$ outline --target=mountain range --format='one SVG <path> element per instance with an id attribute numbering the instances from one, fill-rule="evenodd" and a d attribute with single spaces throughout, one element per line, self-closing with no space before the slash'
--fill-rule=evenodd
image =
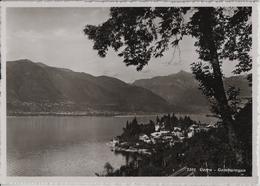
<path id="1" fill-rule="evenodd" d="M 102 76 L 96 77 L 89 74 L 76 72 L 67 69 L 51 67 L 41 63 L 37 63 L 27 60 L 19 60 L 17 61 L 7 62 L 7 107 L 8 113 L 33 113 L 46 112 L 50 113 L 63 112 L 84 112 L 88 113 L 103 112 L 163 112 L 169 109 L 169 105 L 168 102 L 159 96 L 144 88 L 128 84 L 118 79 L 106 76 Z"/>
<path id="2" fill-rule="evenodd" d="M 208 105 L 207 101 L 198 88 L 198 82 L 192 76 L 192 74 L 184 71 L 167 76 L 156 77 L 149 79 L 138 80 L 131 84 L 126 83 L 116 78 L 105 76 L 93 76 L 89 74 L 80 72 L 76 72 L 67 69 L 51 67 L 41 63 L 36 63 L 26 59 L 21 60 L 7 62 L 7 110 L 9 115 L 44 113 L 50 114 L 55 113 L 65 113 L 104 114 L 127 113 L 153 113 L 173 111 L 176 112 L 208 112 Z M 251 89 L 247 86 L 247 82 L 245 78 L 241 76 L 236 76 L 225 79 L 225 83 L 237 85 L 241 88 L 241 95 L 246 96 L 251 96 Z"/>
<path id="3" fill-rule="evenodd" d="M 136 80 L 133 84 L 147 89 L 160 96 L 164 98 L 168 103 L 174 107 L 179 107 L 183 112 L 207 112 L 209 109 L 209 104 L 207 98 L 203 95 L 199 89 L 199 82 L 194 78 L 192 73 L 189 73 L 185 71 L 180 71 L 180 72 L 166 76 L 162 76 L 154 77 L 150 79 L 144 79 Z M 226 90 L 230 86 L 236 87 L 240 89 L 240 97 L 251 97 L 252 92 L 248 82 L 245 76 L 232 76 L 224 79 L 224 85 Z M 183 104 L 183 108 L 180 108 L 182 106 Z"/>

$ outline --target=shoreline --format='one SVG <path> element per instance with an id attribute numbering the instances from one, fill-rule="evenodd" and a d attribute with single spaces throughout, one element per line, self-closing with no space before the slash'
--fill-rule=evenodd
<path id="1" fill-rule="evenodd" d="M 139 114 L 137 113 L 133 114 L 129 114 L 105 113 L 97 113 L 93 114 L 85 113 L 71 113 L 67 114 L 61 113 L 21 113 L 17 114 L 7 114 L 7 117 L 20 117 L 33 116 L 37 117 L 38 116 L 53 116 L 62 117 L 66 116 L 70 117 L 76 117 L 87 116 L 92 117 L 90 116 L 96 117 L 94 116 L 105 117 L 118 117 L 118 118 L 122 117 L 126 117 L 143 116 L 155 116 L 165 114 L 163 113 L 157 113 L 145 114 L 141 113 Z"/>
<path id="2" fill-rule="evenodd" d="M 34 117 L 43 116 L 50 116 L 65 117 L 63 116 L 72 117 L 78 117 L 87 116 L 91 117 L 91 116 L 95 117 L 99 116 L 100 117 L 115 117 L 119 118 L 130 117 L 145 117 L 158 116 L 174 113 L 172 112 L 167 112 L 149 113 L 142 113 L 144 112 L 138 113 L 121 113 L 117 112 L 113 113 L 84 113 L 86 112 L 80 113 L 57 113 L 44 112 L 41 112 L 37 113 L 7 113 L 7 117 L 23 117 L 36 116 Z M 175 112 L 176 115 L 203 115 L 207 117 L 214 117 L 208 113 L 189 113 Z"/>

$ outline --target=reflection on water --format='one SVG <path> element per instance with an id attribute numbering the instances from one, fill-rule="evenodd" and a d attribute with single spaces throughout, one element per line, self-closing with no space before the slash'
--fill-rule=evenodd
<path id="1" fill-rule="evenodd" d="M 134 116 L 120 117 L 90 117 L 86 116 L 82 117 L 65 117 L 43 116 L 41 117 L 9 117 L 7 123 L 7 172 L 9 176 L 93 176 L 97 172 L 102 172 L 105 162 L 109 162 L 114 168 L 118 168 L 122 165 L 126 163 L 126 159 L 122 155 L 111 152 L 108 146 L 106 145 L 113 137 L 121 134 L 127 120 L 131 120 Z M 157 116 L 142 116 L 137 118 L 139 122 L 146 122 L 150 119 L 154 120 Z"/>

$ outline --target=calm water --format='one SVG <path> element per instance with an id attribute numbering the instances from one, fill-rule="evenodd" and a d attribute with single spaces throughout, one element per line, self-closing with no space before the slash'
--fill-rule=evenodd
<path id="1" fill-rule="evenodd" d="M 90 117 L 86 116 L 78 117 L 66 117 L 44 116 L 38 117 L 9 117 L 7 124 L 7 172 L 9 176 L 94 176 L 95 173 L 100 173 L 103 169 L 105 163 L 109 162 L 114 168 L 118 168 L 125 163 L 125 159 L 122 155 L 117 155 L 111 152 L 107 144 L 113 137 L 121 134 L 127 120 L 134 118 L 129 116 L 123 117 Z M 157 116 L 139 116 L 137 121 L 146 122 L 150 119 L 154 120 Z M 212 120 L 203 116 L 193 115 L 192 118 L 206 122 Z"/>

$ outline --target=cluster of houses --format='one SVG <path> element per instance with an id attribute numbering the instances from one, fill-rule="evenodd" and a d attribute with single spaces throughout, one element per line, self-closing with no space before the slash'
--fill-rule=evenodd
<path id="1" fill-rule="evenodd" d="M 149 135 L 151 136 L 145 135 L 147 134 L 142 134 L 139 136 L 139 140 L 144 142 L 148 144 L 155 144 L 160 142 L 163 143 L 167 143 L 171 146 L 174 146 L 175 143 L 183 141 L 185 138 L 189 138 L 193 137 L 195 133 L 201 131 L 202 129 L 198 126 L 194 124 L 194 125 L 191 126 L 186 133 L 180 128 L 178 127 L 173 127 L 175 128 L 171 131 L 167 130 L 160 130 L 159 128 L 155 128 L 158 129 L 154 132 Z"/>
<path id="2" fill-rule="evenodd" d="M 193 124 L 188 128 L 189 129 L 183 130 L 179 127 L 174 127 L 173 130 L 165 130 L 165 129 L 162 124 L 155 124 L 155 131 L 150 134 L 151 135 L 144 134 L 140 134 L 137 141 L 133 148 L 132 146 L 126 148 L 124 147 L 128 144 L 126 141 L 122 142 L 121 143 L 120 138 L 116 137 L 112 140 L 110 144 L 116 152 L 117 151 L 126 151 L 126 152 L 130 151 L 137 152 L 141 152 L 146 150 L 148 149 L 141 148 L 141 143 L 153 146 L 152 145 L 160 143 L 167 144 L 172 147 L 173 146 L 178 142 L 182 142 L 185 138 L 192 138 L 195 134 L 200 132 L 203 131 L 207 131 L 211 128 L 215 128 L 218 126 L 210 124 L 206 126 L 207 125 L 203 125 Z M 140 146 L 140 148 L 136 147 Z"/>

